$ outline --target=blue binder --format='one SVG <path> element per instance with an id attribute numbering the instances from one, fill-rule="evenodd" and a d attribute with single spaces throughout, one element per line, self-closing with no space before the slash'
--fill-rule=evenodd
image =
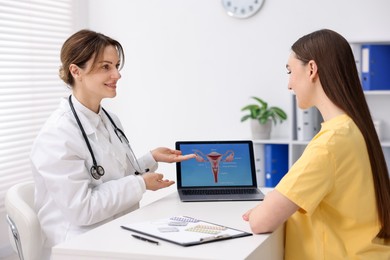
<path id="1" fill-rule="evenodd" d="M 369 45 L 362 45 L 361 61 L 362 60 L 361 67 L 361 75 L 363 90 L 390 90 L 390 72 L 389 74 L 390 66 L 390 45 L 382 45 L 373 44 Z"/>
<path id="2" fill-rule="evenodd" d="M 275 187 L 287 172 L 288 170 L 288 144 L 264 144 L 264 151 L 265 173 L 265 187 Z"/>

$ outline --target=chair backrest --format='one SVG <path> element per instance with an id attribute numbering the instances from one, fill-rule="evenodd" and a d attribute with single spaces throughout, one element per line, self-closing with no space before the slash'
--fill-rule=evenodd
<path id="1" fill-rule="evenodd" d="M 43 244 L 43 237 L 40 224 L 36 213 L 34 210 L 34 191 L 35 187 L 34 182 L 30 181 L 17 184 L 12 187 L 7 191 L 5 199 L 5 206 L 8 220 L 10 224 L 10 229 L 15 240 L 15 241 L 10 240 L 11 244 L 16 243 L 16 246 L 20 259 L 29 260 L 36 260 L 41 259 Z"/>

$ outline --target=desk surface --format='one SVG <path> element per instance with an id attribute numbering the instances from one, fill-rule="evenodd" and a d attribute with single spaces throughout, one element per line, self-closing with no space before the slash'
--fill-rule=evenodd
<path id="1" fill-rule="evenodd" d="M 119 228 L 127 223 L 131 223 L 170 217 L 176 215 L 185 215 L 249 232 L 251 232 L 248 223 L 242 220 L 242 213 L 260 203 L 255 201 L 223 202 L 180 202 L 177 192 L 173 193 L 137 210 L 68 241 L 54 247 L 52 253 L 52 260 L 77 259 L 174 259 L 261 259 L 283 259 L 283 226 L 271 234 L 257 235 L 229 240 L 221 241 L 189 247 L 184 247 L 167 242 L 159 240 L 160 244 L 156 245 L 135 239 L 131 236 L 132 232 Z"/>

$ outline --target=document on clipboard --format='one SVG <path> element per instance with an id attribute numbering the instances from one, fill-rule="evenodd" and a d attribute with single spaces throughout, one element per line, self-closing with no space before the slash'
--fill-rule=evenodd
<path id="1" fill-rule="evenodd" d="M 184 247 L 203 244 L 213 242 L 243 237 L 253 235 L 247 232 L 212 223 L 186 216 L 174 216 L 168 218 L 129 224 L 120 226 L 121 228 L 147 236 L 176 244 Z"/>

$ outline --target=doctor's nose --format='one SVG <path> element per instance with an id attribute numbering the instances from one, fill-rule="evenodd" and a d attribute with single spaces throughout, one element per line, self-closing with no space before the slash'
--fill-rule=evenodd
<path id="1" fill-rule="evenodd" d="M 117 69 L 116 69 L 111 76 L 112 78 L 116 79 L 120 79 L 121 77 L 120 71 Z"/>

